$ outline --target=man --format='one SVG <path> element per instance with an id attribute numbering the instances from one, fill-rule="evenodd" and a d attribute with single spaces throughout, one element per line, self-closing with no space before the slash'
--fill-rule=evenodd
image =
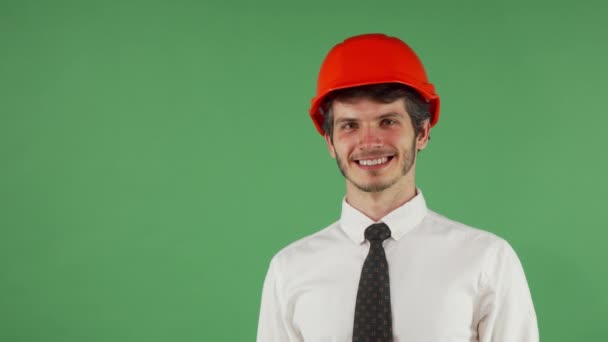
<path id="1" fill-rule="evenodd" d="M 527 342 L 538 341 L 537 321 L 525 275 L 516 254 L 506 241 L 492 234 L 449 220 L 428 209 L 421 191 L 415 185 L 416 155 L 428 144 L 431 127 L 438 121 L 439 99 L 428 79 L 422 64 L 413 51 L 399 39 L 380 34 L 369 34 L 349 38 L 334 47 L 323 62 L 318 79 L 317 96 L 313 99 L 310 114 L 346 180 L 346 191 L 340 219 L 323 230 L 293 243 L 276 254 L 271 261 L 264 285 L 257 338 L 258 342 L 374 341 Z"/>

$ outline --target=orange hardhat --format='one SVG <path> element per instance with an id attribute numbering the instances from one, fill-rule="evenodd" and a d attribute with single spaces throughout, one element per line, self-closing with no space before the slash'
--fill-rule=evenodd
<path id="1" fill-rule="evenodd" d="M 348 38 L 332 48 L 323 61 L 318 76 L 316 96 L 311 101 L 310 115 L 319 133 L 324 134 L 322 127 L 323 121 L 323 114 L 320 108 L 323 104 L 325 98 L 333 91 L 341 89 L 365 85 L 385 83 L 399 83 L 409 86 L 418 92 L 430 105 L 431 118 L 430 123 L 432 127 L 437 123 L 439 116 L 439 97 L 435 92 L 434 87 L 428 80 L 423 64 L 413 50 L 405 43 L 399 39 L 382 34 L 365 34 Z"/>

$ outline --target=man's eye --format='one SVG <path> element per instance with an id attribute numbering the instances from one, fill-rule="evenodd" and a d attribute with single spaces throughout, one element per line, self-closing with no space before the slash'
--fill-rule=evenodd
<path id="1" fill-rule="evenodd" d="M 351 129 L 356 128 L 356 124 L 352 122 L 346 122 L 348 123 L 344 123 L 341 127 L 343 129 Z"/>
<path id="2" fill-rule="evenodd" d="M 383 125 L 393 125 L 397 123 L 397 121 L 392 119 L 383 119 L 382 122 Z"/>

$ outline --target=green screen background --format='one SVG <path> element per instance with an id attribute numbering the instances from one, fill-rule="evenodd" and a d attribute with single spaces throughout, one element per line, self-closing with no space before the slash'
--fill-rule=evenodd
<path id="1" fill-rule="evenodd" d="M 319 65 L 329 48 L 349 35 L 379 31 L 405 39 L 419 54 L 442 99 L 442 112 L 428 148 L 419 157 L 417 182 L 432 209 L 453 219 L 506 237 L 519 254 L 529 280 L 543 341 L 604 341 L 608 314 L 606 233 L 607 209 L 605 110 L 608 49 L 605 20 L 608 14 L 606 2 L 511 1 L 491 3 L 484 1 L 311 1 L 290 3 L 278 1 L 128 1 L 109 2 L 61 1 L 1 1 L 0 6 L 0 341 L 253 341 L 255 337 L 262 284 L 270 257 L 286 244 L 321 229 L 338 218 L 344 189 L 343 179 L 307 115 Z"/>

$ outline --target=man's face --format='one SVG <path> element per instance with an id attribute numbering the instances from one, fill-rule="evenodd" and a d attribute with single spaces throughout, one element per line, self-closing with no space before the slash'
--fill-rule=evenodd
<path id="1" fill-rule="evenodd" d="M 332 157 L 336 159 L 341 172 L 350 183 L 360 190 L 366 192 L 381 192 L 396 184 L 410 181 L 413 183 L 415 160 L 417 150 L 423 149 L 428 141 L 428 121 L 416 137 L 411 120 L 405 108 L 404 99 L 399 99 L 390 103 L 379 103 L 367 98 L 359 98 L 343 102 L 335 101 L 332 106 L 334 123 L 333 140 L 326 135 L 326 140 Z"/>

